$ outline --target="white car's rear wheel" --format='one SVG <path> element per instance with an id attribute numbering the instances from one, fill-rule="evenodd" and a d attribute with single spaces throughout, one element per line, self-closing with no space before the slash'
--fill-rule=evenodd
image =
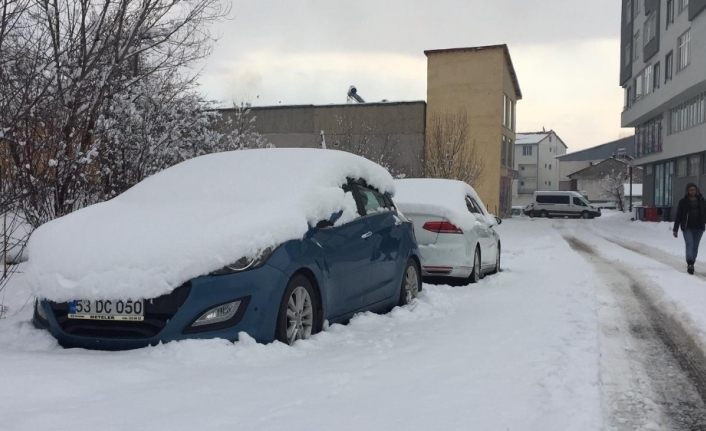
<path id="1" fill-rule="evenodd" d="M 476 283 L 482 278 L 481 261 L 481 253 L 479 247 L 477 246 L 474 253 L 473 265 L 472 272 L 469 278 L 470 283 Z"/>

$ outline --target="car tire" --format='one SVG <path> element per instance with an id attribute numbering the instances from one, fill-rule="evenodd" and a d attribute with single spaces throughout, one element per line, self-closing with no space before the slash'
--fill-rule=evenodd
<path id="1" fill-rule="evenodd" d="M 550 218 L 549 213 L 546 211 L 544 210 L 540 212 L 540 217 L 549 218 Z"/>
<path id="2" fill-rule="evenodd" d="M 321 330 L 322 326 L 322 315 L 318 293 L 310 279 L 302 274 L 296 274 L 289 281 L 280 305 L 276 326 L 276 339 L 290 346 L 300 339 L 307 339 Z"/>
<path id="3" fill-rule="evenodd" d="M 501 245 L 498 241 L 497 246 L 496 261 L 494 269 L 491 274 L 495 274 L 499 272 L 500 272 L 501 249 Z"/>
<path id="4" fill-rule="evenodd" d="M 418 266 L 414 259 L 409 259 L 405 268 L 400 289 L 400 294 L 398 304 L 399 306 L 403 306 L 411 302 L 415 298 L 417 297 L 422 288 L 421 274 Z"/>
<path id="5" fill-rule="evenodd" d="M 483 278 L 482 270 L 481 265 L 481 252 L 479 246 L 476 246 L 474 254 L 472 271 L 469 277 L 469 282 L 473 284 L 478 282 L 479 280 Z"/>
<path id="6" fill-rule="evenodd" d="M 591 216 L 588 211 L 583 211 L 581 214 L 581 218 L 586 219 L 590 219 L 591 217 Z"/>

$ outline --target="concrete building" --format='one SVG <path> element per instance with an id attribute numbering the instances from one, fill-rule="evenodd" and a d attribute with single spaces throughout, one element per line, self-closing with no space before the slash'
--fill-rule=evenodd
<path id="1" fill-rule="evenodd" d="M 255 129 L 276 147 L 289 148 L 299 147 L 310 148 L 321 148 L 324 141 L 327 148 L 347 150 L 364 156 L 385 166 L 395 174 L 411 177 L 419 177 L 424 175 L 423 162 L 425 135 L 426 103 L 422 101 L 411 102 L 377 103 L 330 105 L 306 105 L 259 107 L 250 108 L 252 114 L 255 118 Z M 231 109 L 225 109 L 220 111 L 225 118 L 234 111 Z"/>
<path id="2" fill-rule="evenodd" d="M 515 141 L 516 103 L 522 95 L 507 45 L 495 45 L 480 47 L 432 50 L 425 51 L 427 58 L 427 128 L 433 116 L 453 115 L 461 112 L 467 116 L 470 127 L 470 144 L 475 145 L 477 154 L 482 158 L 483 172 L 480 180 L 472 184 L 489 210 L 501 216 L 509 216 L 512 204 L 512 181 L 514 176 L 513 145 Z"/>
<path id="3" fill-rule="evenodd" d="M 277 147 L 321 147 L 325 140 L 327 148 L 338 148 L 360 154 L 389 168 L 393 173 L 411 177 L 424 177 L 425 144 L 427 137 L 427 127 L 434 116 L 463 115 L 468 120 L 470 137 L 468 141 L 469 151 L 472 144 L 482 158 L 483 171 L 480 179 L 473 184 L 489 211 L 501 216 L 509 215 L 511 206 L 515 131 L 515 105 L 522 95 L 506 44 L 482 47 L 447 49 L 424 51 L 428 62 L 427 101 L 386 103 L 369 103 L 319 106 L 309 105 L 261 107 L 251 107 L 255 119 L 255 129 Z M 234 111 L 225 109 L 221 113 L 227 118 Z"/>
<path id="4" fill-rule="evenodd" d="M 514 147 L 515 157 L 515 168 L 517 172 L 517 177 L 514 183 L 513 205 L 525 205 L 533 201 L 534 192 L 540 190 L 560 190 L 560 175 L 557 157 L 566 153 L 567 146 L 554 130 L 540 132 L 518 133 L 516 139 Z"/>
<path id="5" fill-rule="evenodd" d="M 622 0 L 620 84 L 625 90 L 625 104 L 621 119 L 622 127 L 635 127 L 636 143 L 636 164 L 644 167 L 643 203 L 648 206 L 670 209 L 682 193 L 686 182 L 698 182 L 702 187 L 706 186 L 704 171 L 706 144 L 706 12 L 706 0 Z"/>
<path id="6" fill-rule="evenodd" d="M 560 181 L 560 190 L 577 190 L 576 185 L 572 185 L 569 176 L 574 173 L 593 165 L 595 165 L 609 158 L 634 159 L 635 155 L 635 136 L 630 136 L 582 150 L 563 155 L 557 157 L 559 167 Z"/>
<path id="7" fill-rule="evenodd" d="M 623 191 L 625 186 L 629 181 L 628 172 L 629 160 L 616 158 L 608 158 L 604 160 L 573 173 L 568 176 L 573 185 L 573 190 L 578 191 L 586 196 L 589 201 L 596 203 L 612 203 L 616 201 L 616 195 L 615 190 L 619 190 Z M 633 172 L 633 185 L 641 184 L 643 180 L 642 175 L 642 169 L 636 168 Z"/>

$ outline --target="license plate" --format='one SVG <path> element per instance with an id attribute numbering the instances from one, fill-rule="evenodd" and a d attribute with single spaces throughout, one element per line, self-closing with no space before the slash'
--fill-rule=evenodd
<path id="1" fill-rule="evenodd" d="M 67 318 L 72 319 L 99 320 L 114 321 L 144 321 L 144 300 L 75 300 L 68 303 L 69 307 Z"/>

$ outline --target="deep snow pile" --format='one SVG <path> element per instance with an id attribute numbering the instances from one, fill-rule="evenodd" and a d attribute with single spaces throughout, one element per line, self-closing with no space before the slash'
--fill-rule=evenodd
<path id="1" fill-rule="evenodd" d="M 495 220 L 489 216 L 484 205 L 472 187 L 466 183 L 458 180 L 436 179 L 428 179 L 407 179 L 395 180 L 395 191 L 394 202 L 403 212 L 438 215 L 447 218 L 450 222 L 464 230 L 470 230 L 478 223 L 478 219 L 471 213 L 466 205 L 465 196 L 471 196 L 481 206 L 484 213 L 481 217 L 490 224 L 496 224 Z"/>
<path id="2" fill-rule="evenodd" d="M 81 210 L 48 223 L 36 230 L 29 241 L 29 260 L 27 279 L 38 296 L 58 301 L 80 298 L 148 298 L 167 293 L 189 279 L 216 270 L 245 256 L 254 256 L 261 250 L 304 235 L 311 225 L 343 209 L 341 222 L 355 216 L 355 204 L 350 194 L 344 194 L 341 186 L 350 178 L 360 178 L 384 192 L 393 192 L 393 180 L 386 170 L 373 162 L 346 152 L 315 149 L 262 149 L 211 154 L 186 161 L 148 178 L 116 198 Z"/>
<path id="3" fill-rule="evenodd" d="M 598 366 L 596 306 L 591 265 L 572 251 L 551 225 L 525 220 L 508 220 L 498 227 L 504 246 L 503 273 L 487 277 L 477 285 L 454 287 L 425 285 L 417 302 L 383 315 L 367 313 L 355 317 L 348 326 L 337 325 L 290 348 L 280 343 L 261 345 L 246 337 L 234 344 L 219 340 L 191 340 L 124 352 L 102 352 L 60 348 L 48 333 L 30 327 L 31 305 L 16 314 L 21 304 L 13 304 L 9 319 L 0 320 L 0 429 L 26 431 L 47 428 L 76 431 L 85 430 L 165 429 L 174 430 L 320 430 L 334 427 L 340 431 L 379 430 L 460 430 L 589 431 L 602 429 L 601 392 Z M 23 290 L 22 278 L 18 278 L 14 289 Z"/>

